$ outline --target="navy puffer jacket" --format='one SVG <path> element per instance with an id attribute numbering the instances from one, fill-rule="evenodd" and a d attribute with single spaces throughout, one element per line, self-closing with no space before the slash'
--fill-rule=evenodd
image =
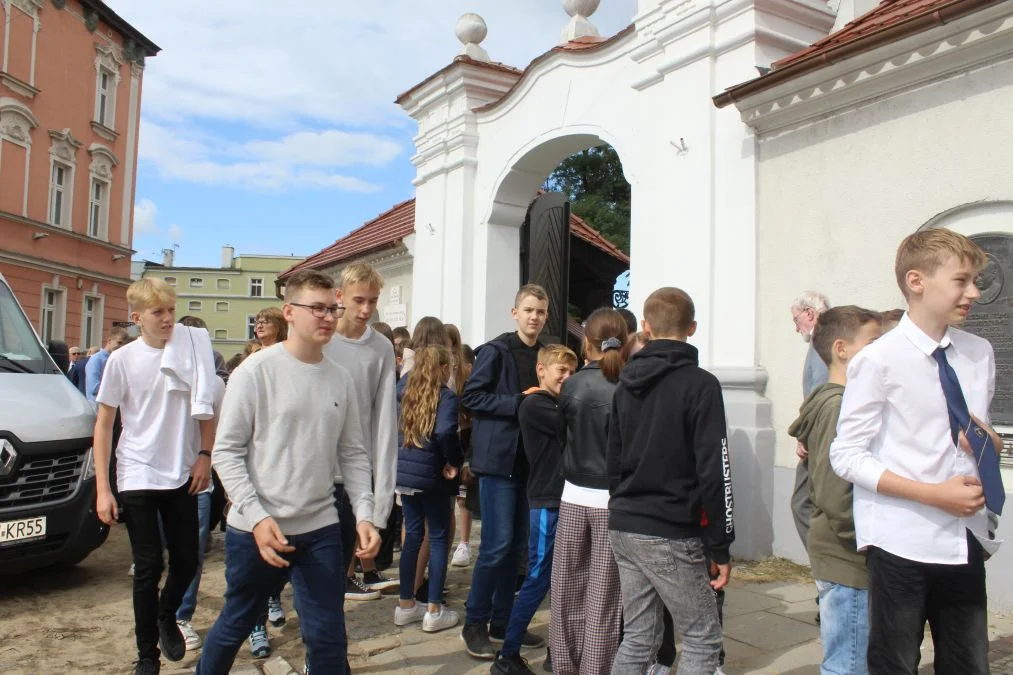
<path id="1" fill-rule="evenodd" d="M 442 476 L 443 467 L 447 463 L 460 469 L 464 460 L 458 433 L 458 397 L 447 386 L 441 386 L 440 397 L 433 431 L 423 448 L 405 447 L 403 435 L 399 428 L 399 449 L 398 453 L 397 486 L 424 491 L 435 490 L 446 491 L 447 482 Z M 398 398 L 400 404 L 408 377 L 404 377 L 398 384 Z"/>

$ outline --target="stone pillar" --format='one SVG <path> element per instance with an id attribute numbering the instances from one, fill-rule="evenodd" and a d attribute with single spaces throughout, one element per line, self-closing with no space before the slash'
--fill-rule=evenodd
<path id="1" fill-rule="evenodd" d="M 129 91 L 127 129 L 123 168 L 123 186 L 120 231 L 120 244 L 128 247 L 132 246 L 131 226 L 133 217 L 134 187 L 136 175 L 136 166 L 140 97 L 140 89 L 141 79 L 144 67 L 143 63 L 131 62 L 130 67 L 131 73 Z"/>

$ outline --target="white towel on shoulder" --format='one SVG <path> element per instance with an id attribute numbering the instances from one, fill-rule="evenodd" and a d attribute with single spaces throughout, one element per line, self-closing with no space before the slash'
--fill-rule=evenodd
<path id="1" fill-rule="evenodd" d="M 167 391 L 184 391 L 190 393 L 191 409 L 191 417 L 198 420 L 208 420 L 214 417 L 215 384 L 216 376 L 210 335 L 206 329 L 187 327 L 181 324 L 176 324 L 163 352 L 160 371 L 166 376 Z"/>

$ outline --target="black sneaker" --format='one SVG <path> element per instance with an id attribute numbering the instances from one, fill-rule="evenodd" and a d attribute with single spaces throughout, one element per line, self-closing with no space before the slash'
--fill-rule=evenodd
<path id="1" fill-rule="evenodd" d="M 463 629 L 461 636 L 466 646 L 466 650 L 469 655 L 475 658 L 486 660 L 494 660 L 497 652 L 490 641 L 488 630 L 485 624 L 466 624 Z"/>
<path id="2" fill-rule="evenodd" d="M 347 577 L 345 599 L 355 601 L 366 601 L 379 599 L 382 596 L 380 590 L 372 590 L 368 588 L 356 577 Z"/>
<path id="3" fill-rule="evenodd" d="M 521 641 L 522 648 L 540 648 L 546 645 L 544 639 L 526 630 Z M 491 625 L 489 631 L 489 639 L 494 643 L 502 643 L 505 639 L 506 627 Z"/>
<path id="4" fill-rule="evenodd" d="M 491 675 L 534 675 L 534 671 L 529 668 L 527 662 L 518 654 L 505 656 L 501 653 L 498 653 L 495 661 L 490 671 Z"/>
<path id="5" fill-rule="evenodd" d="M 160 671 L 160 663 L 159 659 L 143 658 L 136 662 L 134 671 L 135 675 L 159 675 Z"/>
<path id="6" fill-rule="evenodd" d="M 382 591 L 392 588 L 398 588 L 400 584 L 399 580 L 389 578 L 382 572 L 378 570 L 364 572 L 362 581 L 367 588 L 371 590 Z"/>
<path id="7" fill-rule="evenodd" d="M 159 646 L 163 655 L 169 660 L 174 662 L 182 660 L 185 656 L 186 650 L 185 640 L 179 627 L 174 618 L 171 619 L 158 621 L 159 642 Z"/>
<path id="8" fill-rule="evenodd" d="M 551 652 L 549 648 L 547 648 L 546 657 L 543 663 L 543 669 L 545 672 L 552 673 L 553 671 L 552 669 Z"/>

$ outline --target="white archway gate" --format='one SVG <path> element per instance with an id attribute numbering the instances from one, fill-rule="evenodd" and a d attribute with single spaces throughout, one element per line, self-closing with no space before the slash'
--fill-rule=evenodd
<path id="1" fill-rule="evenodd" d="M 509 310 L 518 281 L 519 232 L 527 207 L 550 172 L 569 154 L 607 142 L 617 150 L 632 188 L 631 266 L 631 309 L 638 314 L 647 295 L 658 286 L 678 286 L 688 291 L 696 303 L 701 364 L 715 372 L 725 385 L 738 507 L 736 553 L 750 557 L 770 554 L 773 534 L 770 522 L 774 442 L 769 403 L 763 397 L 765 375 L 756 362 L 756 161 L 753 136 L 734 109 L 716 110 L 710 98 L 717 92 L 756 75 L 756 70 L 828 33 L 834 18 L 822 0 L 640 0 L 631 27 L 609 39 L 584 38 L 552 48 L 522 72 L 484 59 L 484 25 L 473 15 L 464 16 L 457 32 L 466 49 L 449 65 L 398 98 L 398 102 L 420 125 L 416 145 L 416 248 L 414 254 L 412 321 L 430 314 L 461 325 L 465 339 L 474 345 L 510 328 Z M 577 21 L 578 34 L 587 34 L 587 25 Z"/>

